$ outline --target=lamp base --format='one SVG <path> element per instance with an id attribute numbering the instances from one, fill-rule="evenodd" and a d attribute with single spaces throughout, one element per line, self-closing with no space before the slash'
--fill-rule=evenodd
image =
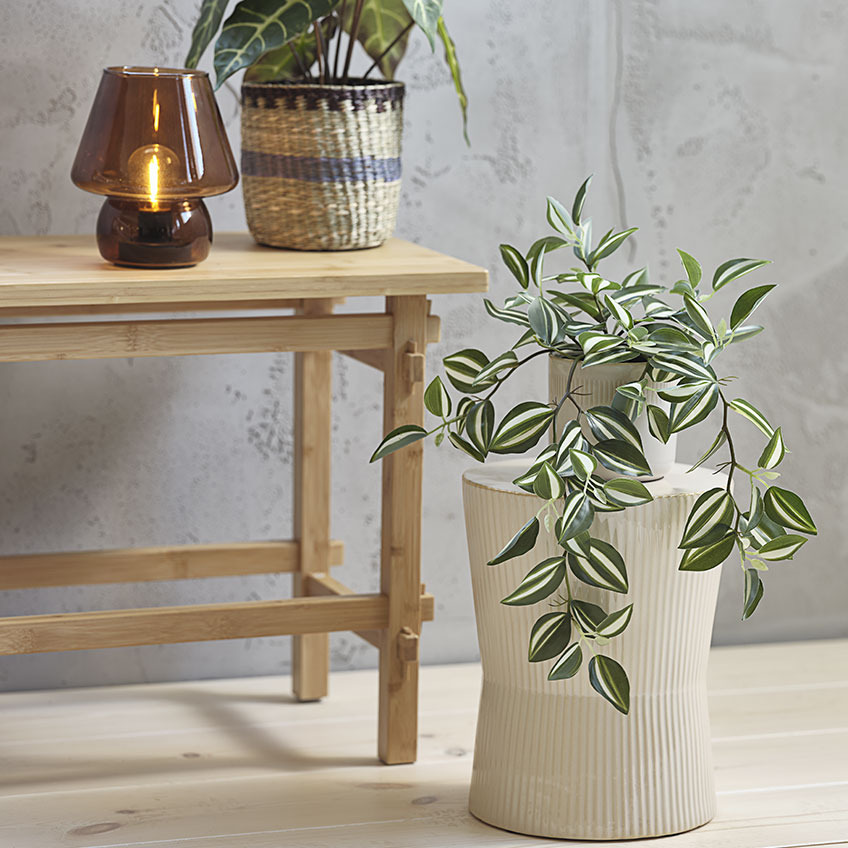
<path id="1" fill-rule="evenodd" d="M 99 214 L 96 231 L 98 247 L 103 258 L 117 265 L 137 267 L 164 268 L 190 267 L 208 257 L 212 239 L 212 228 L 210 216 L 202 200 L 197 199 L 163 202 L 155 204 L 117 198 L 107 197 Z"/>

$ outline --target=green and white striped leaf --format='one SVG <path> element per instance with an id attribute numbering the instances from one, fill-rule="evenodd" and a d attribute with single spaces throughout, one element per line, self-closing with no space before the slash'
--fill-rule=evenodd
<path id="1" fill-rule="evenodd" d="M 783 459 L 787 451 L 783 440 L 781 426 L 776 429 L 762 453 L 758 461 L 759 468 L 770 469 L 776 467 Z"/>
<path id="2" fill-rule="evenodd" d="M 734 329 L 752 314 L 752 313 L 762 301 L 776 286 L 772 284 L 759 286 L 746 291 L 738 298 L 733 307 L 730 319 L 730 328 Z"/>
<path id="3" fill-rule="evenodd" d="M 435 50 L 435 39 L 437 32 L 439 19 L 442 15 L 442 0 L 403 0 L 404 5 L 412 18 L 418 26 L 425 34 L 431 46 L 431 50 Z"/>
<path id="4" fill-rule="evenodd" d="M 627 330 L 631 330 L 634 325 L 634 320 L 632 315 L 627 308 L 609 295 L 605 293 L 602 297 L 607 308 L 619 324 Z"/>
<path id="5" fill-rule="evenodd" d="M 522 453 L 536 444 L 547 429 L 554 415 L 554 410 L 546 404 L 532 401 L 528 401 L 519 404 L 507 413 L 498 427 L 490 443 L 490 451 L 501 454 L 512 453 Z"/>
<path id="6" fill-rule="evenodd" d="M 711 535 L 715 536 L 715 528 L 719 527 L 724 528 L 719 535 L 720 539 L 726 532 L 726 528 L 732 524 L 734 513 L 734 503 L 730 494 L 724 488 L 714 488 L 700 495 L 693 506 L 687 520 L 679 548 L 690 548 L 702 545 L 711 540 Z"/>
<path id="7" fill-rule="evenodd" d="M 634 478 L 619 478 L 603 483 L 603 489 L 610 502 L 623 507 L 631 507 L 645 504 L 653 501 L 653 497 L 645 485 Z"/>
<path id="8" fill-rule="evenodd" d="M 600 260 L 609 256 L 617 250 L 626 240 L 631 235 L 639 228 L 631 228 L 622 232 L 614 233 L 611 231 L 603 236 L 594 250 L 588 258 L 588 262 L 590 266 L 594 266 Z"/>
<path id="9" fill-rule="evenodd" d="M 564 427 L 557 444 L 556 458 L 554 463 L 558 470 L 562 471 L 565 463 L 570 466 L 570 461 L 569 450 L 576 447 L 582 450 L 583 442 L 582 430 L 579 424 L 575 420 L 571 420 Z"/>
<path id="10" fill-rule="evenodd" d="M 192 34 L 191 45 L 185 61 L 185 68 L 196 68 L 198 62 L 215 35 L 220 25 L 229 0 L 203 0 Z"/>
<path id="11" fill-rule="evenodd" d="M 568 316 L 558 307 L 541 296 L 534 299 L 533 303 L 530 304 L 527 315 L 530 326 L 543 344 L 550 345 L 556 341 L 563 327 L 568 321 Z"/>
<path id="12" fill-rule="evenodd" d="M 374 462 L 383 458 L 390 454 L 424 438 L 427 436 L 427 432 L 422 426 L 408 424 L 400 426 L 389 433 L 383 440 L 372 455 L 370 462 Z"/>
<path id="13" fill-rule="evenodd" d="M 580 334 L 577 339 L 583 350 L 584 354 L 588 355 L 607 349 L 621 346 L 624 340 L 619 336 L 592 331 L 588 331 Z"/>
<path id="14" fill-rule="evenodd" d="M 536 495 L 544 500 L 557 500 L 563 497 L 565 493 L 565 484 L 557 472 L 548 462 L 544 462 L 538 472 L 534 484 L 534 491 Z"/>
<path id="15" fill-rule="evenodd" d="M 541 616 L 534 624 L 530 634 L 528 656 L 529 662 L 537 662 L 551 659 L 562 653 L 568 646 L 571 636 L 571 616 L 566 612 L 552 612 Z"/>
<path id="16" fill-rule="evenodd" d="M 449 440 L 453 446 L 470 456 L 478 462 L 484 462 L 487 456 L 470 442 L 455 432 L 449 432 L 448 435 Z"/>
<path id="17" fill-rule="evenodd" d="M 593 295 L 597 295 L 604 291 L 609 290 L 617 289 L 618 285 L 596 273 L 592 272 L 581 272 L 575 274 L 579 283 L 589 292 Z"/>
<path id="18" fill-rule="evenodd" d="M 758 526 L 764 514 L 764 509 L 762 496 L 759 487 L 752 483 L 751 490 L 751 495 L 749 508 L 746 520 L 746 529 L 749 533 Z"/>
<path id="19" fill-rule="evenodd" d="M 597 632 L 600 637 L 612 638 L 621 635 L 629 624 L 632 617 L 633 604 L 630 604 L 625 607 L 608 615 L 598 627 Z"/>
<path id="20" fill-rule="evenodd" d="M 686 294 L 683 298 L 686 312 L 695 328 L 707 339 L 711 340 L 715 339 L 715 331 L 706 309 L 694 298 L 690 295 Z"/>
<path id="21" fill-rule="evenodd" d="M 594 456 L 608 469 L 617 473 L 629 476 L 642 476 L 651 474 L 651 470 L 642 452 L 630 443 L 615 439 L 601 440 L 592 447 Z"/>
<path id="22" fill-rule="evenodd" d="M 768 542 L 785 534 L 785 529 L 770 518 L 764 512 L 755 526 L 748 526 L 748 532 L 754 548 L 757 549 Z"/>
<path id="23" fill-rule="evenodd" d="M 575 676 L 578 672 L 582 663 L 582 650 L 579 643 L 575 642 L 567 648 L 552 667 L 548 675 L 548 680 L 553 681 L 569 679 Z"/>
<path id="24" fill-rule="evenodd" d="M 548 445 L 536 458 L 528 469 L 518 477 L 513 480 L 513 483 L 528 493 L 534 494 L 534 483 L 539 470 L 544 462 L 554 462 L 556 451 L 556 445 Z"/>
<path id="25" fill-rule="evenodd" d="M 731 553 L 734 547 L 736 539 L 734 533 L 729 533 L 717 541 L 702 547 L 691 547 L 685 550 L 679 567 L 680 571 L 706 571 L 721 565 Z"/>
<path id="26" fill-rule="evenodd" d="M 642 301 L 646 316 L 652 319 L 659 319 L 670 318 L 675 314 L 676 310 L 665 302 L 653 296 L 646 296 Z"/>
<path id="27" fill-rule="evenodd" d="M 571 538 L 560 538 L 560 545 L 569 553 L 576 555 L 574 556 L 588 557 L 591 549 L 591 538 L 587 529 Z M 562 527 L 561 522 L 558 522 L 556 528 L 559 531 Z"/>
<path id="28" fill-rule="evenodd" d="M 589 529 L 593 521 L 594 511 L 588 497 L 581 491 L 576 491 L 569 494 L 564 501 L 562 514 L 557 521 L 556 528 L 557 537 L 560 544 L 564 546 L 567 541 L 574 538 Z"/>
<path id="29" fill-rule="evenodd" d="M 664 326 L 660 325 L 653 328 L 648 337 L 649 341 L 658 346 L 668 348 L 679 352 L 681 348 L 693 350 L 697 350 L 700 346 L 695 343 L 692 336 L 678 327 Z"/>
<path id="30" fill-rule="evenodd" d="M 593 177 L 591 174 L 583 183 L 577 191 L 572 207 L 571 214 L 571 218 L 575 225 L 580 225 L 582 212 L 585 199 L 586 193 Z"/>
<path id="31" fill-rule="evenodd" d="M 614 362 L 632 361 L 635 357 L 635 352 L 627 347 L 623 346 L 613 348 L 609 348 L 592 353 L 585 356 L 582 364 L 584 368 Z"/>
<path id="32" fill-rule="evenodd" d="M 775 486 L 771 486 L 766 491 L 764 498 L 764 507 L 766 515 L 781 526 L 813 535 L 817 535 L 817 527 L 800 497 L 792 491 Z"/>
<path id="33" fill-rule="evenodd" d="M 714 371 L 694 356 L 684 353 L 660 352 L 651 356 L 651 362 L 654 367 L 687 377 L 715 382 L 716 378 Z"/>
<path id="34" fill-rule="evenodd" d="M 500 252 L 503 262 L 518 282 L 522 289 L 527 289 L 529 284 L 530 276 L 529 267 L 523 255 L 514 247 L 508 244 L 500 244 Z"/>
<path id="35" fill-rule="evenodd" d="M 719 389 L 717 384 L 711 384 L 682 404 L 673 404 L 669 423 L 669 433 L 675 433 L 692 426 L 702 421 L 710 414 L 717 404 L 719 396 Z"/>
<path id="36" fill-rule="evenodd" d="M 499 320 L 525 327 L 529 327 L 529 321 L 526 313 L 516 308 L 500 307 L 496 306 L 493 302 L 484 297 L 484 306 L 489 315 Z"/>
<path id="37" fill-rule="evenodd" d="M 472 382 L 473 388 L 478 389 L 487 387 L 492 385 L 493 378 L 498 378 L 502 371 L 510 371 L 518 365 L 518 359 L 516 353 L 510 349 L 499 355 L 482 368 Z"/>
<path id="38" fill-rule="evenodd" d="M 727 284 L 770 263 L 766 260 L 762 260 L 743 258 L 729 260 L 719 266 L 714 275 L 712 283 L 712 287 L 715 292 Z"/>
<path id="39" fill-rule="evenodd" d="M 602 540 L 592 538 L 589 558 L 575 561 L 580 563 L 586 575 L 594 582 L 584 581 L 596 586 L 620 593 L 626 593 L 629 586 L 625 563 L 618 551 L 610 544 Z"/>
<path id="40" fill-rule="evenodd" d="M 624 288 L 627 284 L 626 281 L 622 283 L 622 289 L 612 292 L 607 295 L 617 303 L 626 305 L 640 301 L 645 297 L 663 292 L 665 289 L 659 285 L 637 285 Z"/>
<path id="41" fill-rule="evenodd" d="M 641 382 L 636 381 L 617 387 L 616 393 L 628 399 L 639 401 L 644 401 L 645 397 L 644 392 L 644 388 Z"/>
<path id="42" fill-rule="evenodd" d="M 578 478 L 584 481 L 593 474 L 597 466 L 597 461 L 594 456 L 585 451 L 577 449 L 569 449 L 569 458 L 573 469 Z"/>
<path id="43" fill-rule="evenodd" d="M 574 225 L 568 212 L 562 204 L 553 197 L 548 196 L 546 216 L 548 222 L 552 228 L 563 235 L 573 239 L 575 238 Z"/>
<path id="44" fill-rule="evenodd" d="M 607 614 L 600 606 L 584 601 L 574 600 L 569 605 L 569 609 L 574 623 L 584 636 L 594 638 L 598 627 L 607 618 Z"/>
<path id="45" fill-rule="evenodd" d="M 744 325 L 736 328 L 732 331 L 731 337 L 729 343 L 733 343 L 751 338 L 763 331 L 763 327 L 759 325 Z"/>
<path id="46" fill-rule="evenodd" d="M 727 439 L 726 432 L 722 429 L 718 434 L 712 444 L 707 450 L 697 461 L 697 462 L 688 469 L 690 472 L 701 466 L 705 462 L 713 456 L 725 443 Z"/>
<path id="47" fill-rule="evenodd" d="M 620 411 L 612 407 L 604 406 L 596 406 L 584 412 L 592 432 L 598 440 L 617 439 L 628 443 L 641 451 L 643 447 L 641 437 L 632 421 Z"/>
<path id="48" fill-rule="evenodd" d="M 647 404 L 647 414 L 649 431 L 655 438 L 664 443 L 667 443 L 670 436 L 669 423 L 669 419 L 667 413 L 661 408 L 652 404 Z"/>
<path id="49" fill-rule="evenodd" d="M 544 268 L 544 262 L 547 249 L 547 239 L 537 241 L 530 249 L 528 253 L 528 261 L 531 281 L 535 284 L 537 288 L 541 289 L 543 284 Z"/>
<path id="50" fill-rule="evenodd" d="M 534 548 L 539 533 L 540 527 L 538 518 L 533 517 L 510 539 L 499 553 L 486 564 L 491 566 L 499 564 L 527 553 Z"/>
<path id="51" fill-rule="evenodd" d="M 793 534 L 785 534 L 769 541 L 760 547 L 757 553 L 758 558 L 768 561 L 774 561 L 792 559 L 795 553 L 806 543 L 807 539 L 799 535 Z"/>
<path id="52" fill-rule="evenodd" d="M 424 394 L 424 403 L 427 410 L 432 414 L 439 417 L 446 417 L 450 414 L 452 407 L 451 399 L 439 376 L 436 376 L 427 387 Z"/>
<path id="53" fill-rule="evenodd" d="M 741 398 L 737 398 L 729 402 L 729 406 L 735 411 L 750 421 L 768 437 L 772 437 L 774 430 L 765 417 L 756 407 L 748 401 Z"/>
<path id="54" fill-rule="evenodd" d="M 312 24 L 332 11 L 338 0 L 242 0 L 225 21 L 215 45 L 214 64 L 216 75 L 216 87 L 220 87 L 226 79 L 239 70 L 250 65 L 264 53 L 283 46 L 304 33 Z"/>
<path id="55" fill-rule="evenodd" d="M 629 714 L 630 698 L 630 687 L 626 673 L 618 662 L 607 656 L 599 655 L 591 659 L 589 665 L 589 677 L 591 686 L 620 712 L 625 715 Z"/>
<path id="56" fill-rule="evenodd" d="M 711 381 L 701 380 L 694 380 L 687 378 L 685 382 L 670 386 L 664 386 L 656 391 L 658 396 L 662 399 L 672 403 L 680 403 L 684 402 L 710 385 Z"/>
<path id="57" fill-rule="evenodd" d="M 474 386 L 474 381 L 479 373 L 489 362 L 488 357 L 481 351 L 474 349 L 465 349 L 443 358 L 444 369 L 450 382 L 458 391 L 465 393 L 472 393 L 477 390 L 486 387 L 479 385 Z M 493 377 L 488 385 L 494 385 L 497 378 Z"/>
<path id="58" fill-rule="evenodd" d="M 763 596 L 764 588 L 758 572 L 755 568 L 745 568 L 743 620 L 747 619 L 753 614 L 760 602 Z"/>
<path id="59" fill-rule="evenodd" d="M 702 269 L 700 263 L 693 257 L 685 251 L 678 249 L 677 251 L 679 255 L 690 284 L 693 289 L 697 289 L 702 277 Z"/>
<path id="60" fill-rule="evenodd" d="M 459 420 L 455 423 L 456 430 L 459 434 L 463 433 L 466 423 L 466 416 L 475 402 L 471 397 L 463 397 L 459 399 L 457 406 L 456 415 Z"/>
<path id="61" fill-rule="evenodd" d="M 492 402 L 487 399 L 473 404 L 467 415 L 465 425 L 465 433 L 470 443 L 484 456 L 488 452 L 494 426 L 495 412 Z"/>
<path id="62" fill-rule="evenodd" d="M 566 568 L 566 557 L 551 557 L 537 564 L 524 578 L 515 591 L 502 600 L 501 603 L 507 605 L 521 606 L 535 604 L 552 594 L 558 588 L 565 576 Z"/>

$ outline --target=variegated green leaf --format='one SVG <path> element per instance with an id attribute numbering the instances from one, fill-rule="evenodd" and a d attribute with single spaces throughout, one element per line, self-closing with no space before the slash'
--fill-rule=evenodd
<path id="1" fill-rule="evenodd" d="M 509 595 L 501 601 L 501 604 L 519 606 L 535 604 L 552 594 L 559 586 L 566 574 L 565 557 L 551 557 L 537 564 L 524 578 L 517 588 Z"/>
<path id="2" fill-rule="evenodd" d="M 467 414 L 465 426 L 465 433 L 469 441 L 484 456 L 488 451 L 494 426 L 495 411 L 492 402 L 488 400 L 483 400 L 473 404 Z"/>
<path id="3" fill-rule="evenodd" d="M 567 552 L 577 556 L 588 557 L 591 549 L 591 538 L 587 529 L 571 538 L 560 538 L 560 544 Z M 561 523 L 558 528 L 561 529 Z"/>
<path id="4" fill-rule="evenodd" d="M 772 437 L 774 430 L 765 417 L 753 404 L 741 398 L 730 401 L 729 406 L 735 411 L 750 421 L 768 437 Z"/>
<path id="5" fill-rule="evenodd" d="M 653 497 L 645 485 L 634 478 L 618 478 L 604 483 L 603 489 L 608 499 L 616 505 L 624 507 L 632 507 L 651 502 Z"/>
<path id="6" fill-rule="evenodd" d="M 743 620 L 748 619 L 754 612 L 762 599 L 764 591 L 762 582 L 756 568 L 745 568 L 744 591 L 744 597 Z"/>
<path id="7" fill-rule="evenodd" d="M 569 609 L 574 623 L 584 636 L 592 638 L 596 635 L 597 627 L 607 618 L 607 614 L 600 606 L 584 601 L 574 600 L 569 605 Z"/>
<path id="8" fill-rule="evenodd" d="M 639 450 L 642 451 L 642 441 L 637 429 L 627 416 L 618 410 L 607 406 L 597 406 L 585 411 L 585 415 L 591 430 L 598 440 L 617 439 L 629 443 Z"/>
<path id="9" fill-rule="evenodd" d="M 549 445 L 544 448 L 525 472 L 513 481 L 513 483 L 529 493 L 533 493 L 533 485 L 538 471 L 544 462 L 551 462 L 559 470 L 555 460 L 557 448 L 556 445 Z"/>
<path id="10" fill-rule="evenodd" d="M 570 239 L 575 238 L 574 225 L 568 212 L 562 204 L 553 197 L 548 196 L 546 216 L 548 222 L 553 229 Z"/>
<path id="11" fill-rule="evenodd" d="M 586 291 L 578 292 L 561 292 L 555 291 L 549 295 L 558 302 L 581 310 L 595 320 L 600 321 L 603 316 L 592 294 Z"/>
<path id="12" fill-rule="evenodd" d="M 421 426 L 408 424 L 400 426 L 389 433 L 386 436 L 372 455 L 370 462 L 374 462 L 385 457 L 394 452 L 413 443 L 425 438 L 428 432 Z"/>
<path id="13" fill-rule="evenodd" d="M 690 378 L 686 378 L 686 380 L 676 385 L 660 387 L 657 391 L 658 396 L 662 399 L 672 403 L 680 403 L 684 402 L 700 392 L 711 384 L 711 381 L 701 380 L 694 380 Z"/>
<path id="14" fill-rule="evenodd" d="M 758 460 L 758 465 L 760 468 L 769 469 L 776 467 L 783 459 L 786 453 L 785 445 L 783 440 L 781 427 L 777 427 Z"/>
<path id="15" fill-rule="evenodd" d="M 655 438 L 664 443 L 667 443 L 670 436 L 669 423 L 669 419 L 667 413 L 661 407 L 648 403 L 646 412 L 648 420 L 649 431 Z"/>
<path id="16" fill-rule="evenodd" d="M 481 370 L 488 365 L 489 361 L 487 356 L 479 350 L 473 349 L 465 349 L 443 358 L 443 363 L 447 377 L 452 385 L 460 392 L 469 393 L 488 387 L 474 384 L 476 378 Z M 494 385 L 497 378 L 493 376 L 488 385 Z"/>
<path id="17" fill-rule="evenodd" d="M 427 410 L 432 414 L 439 417 L 448 417 L 452 408 L 452 403 L 450 397 L 439 376 L 436 376 L 427 387 L 424 394 L 424 403 Z"/>
<path id="18" fill-rule="evenodd" d="M 583 533 L 589 529 L 593 520 L 594 511 L 588 497 L 581 491 L 575 491 L 568 495 L 564 501 L 562 514 L 557 522 L 556 530 L 559 543 L 564 546 L 567 541 Z"/>
<path id="19" fill-rule="evenodd" d="M 568 315 L 554 304 L 542 297 L 536 297 L 529 307 L 527 315 L 530 326 L 543 344 L 550 345 L 556 341 L 562 328 L 568 321 Z"/>
<path id="20" fill-rule="evenodd" d="M 449 432 L 448 435 L 449 440 L 453 446 L 470 456 L 479 462 L 484 462 L 486 458 L 485 454 L 470 442 L 455 432 Z"/>
<path id="21" fill-rule="evenodd" d="M 541 616 L 535 623 L 532 628 L 529 641 L 528 658 L 529 662 L 537 662 L 551 659 L 562 653 L 568 646 L 571 635 L 571 619 L 569 614 L 564 612 L 552 612 Z"/>
<path id="22" fill-rule="evenodd" d="M 714 275 L 712 283 L 712 287 L 715 292 L 727 284 L 737 279 L 770 263 L 766 260 L 761 260 L 742 258 L 727 261 L 719 266 Z"/>
<path id="23" fill-rule="evenodd" d="M 715 331 L 706 309 L 694 298 L 687 294 L 683 297 L 685 310 L 695 328 L 707 339 L 715 339 Z"/>
<path id="24" fill-rule="evenodd" d="M 306 31 L 317 20 L 328 14 L 339 0 L 241 0 L 224 23 L 216 43 L 214 61 L 217 87 L 237 71 L 250 65 L 263 54 L 270 50 L 283 46 Z"/>
<path id="25" fill-rule="evenodd" d="M 688 471 L 692 471 L 699 467 L 716 453 L 725 443 L 727 439 L 726 433 L 723 428 L 718 434 L 712 444 L 702 456 L 698 459 L 696 463 L 689 468 Z"/>
<path id="26" fill-rule="evenodd" d="M 760 558 L 767 561 L 774 561 L 792 559 L 794 555 L 807 541 L 804 537 L 794 534 L 785 534 L 771 540 L 759 548 L 757 555 Z"/>
<path id="27" fill-rule="evenodd" d="M 643 401 L 645 397 L 643 384 L 637 381 L 625 384 L 616 388 L 616 393 L 633 400 L 639 401 Z"/>
<path id="28" fill-rule="evenodd" d="M 530 271 L 530 278 L 537 288 L 541 290 L 543 286 L 544 278 L 544 263 L 547 250 L 547 239 L 542 239 L 532 246 L 528 254 L 528 263 Z M 534 249 L 538 244 L 538 249 Z"/>
<path id="29" fill-rule="evenodd" d="M 716 528 L 722 528 L 718 535 L 722 538 L 733 521 L 734 511 L 734 503 L 730 494 L 724 488 L 714 488 L 700 495 L 697 499 L 688 517 L 679 548 L 690 548 L 703 545 L 714 537 Z"/>
<path id="30" fill-rule="evenodd" d="M 586 193 L 593 177 L 590 175 L 583 183 L 580 187 L 575 197 L 572 207 L 571 214 L 571 218 L 575 225 L 580 225 L 583 206 L 584 205 Z"/>
<path id="31" fill-rule="evenodd" d="M 461 111 L 463 127 L 463 133 L 466 143 L 470 145 L 467 128 L 468 124 L 468 99 L 463 84 L 455 45 L 445 25 L 444 17 L 440 17 L 437 26 L 437 31 L 444 47 L 445 61 L 448 66 L 453 80 Z"/>
<path id="32" fill-rule="evenodd" d="M 813 535 L 817 535 L 817 528 L 805 505 L 799 496 L 792 491 L 775 486 L 771 486 L 766 491 L 764 498 L 764 508 L 767 515 L 781 526 Z"/>
<path id="33" fill-rule="evenodd" d="M 627 330 L 633 329 L 634 324 L 634 320 L 632 315 L 625 306 L 620 303 L 617 299 L 613 299 L 609 294 L 605 293 L 602 295 L 604 304 L 619 324 Z"/>
<path id="34" fill-rule="evenodd" d="M 579 643 L 575 642 L 567 648 L 552 667 L 548 675 L 548 680 L 553 681 L 569 679 L 575 676 L 579 670 L 582 663 L 582 650 Z"/>
<path id="35" fill-rule="evenodd" d="M 602 292 L 609 290 L 615 290 L 619 288 L 617 284 L 609 280 L 594 272 L 577 272 L 575 275 L 577 279 L 586 290 L 594 295 L 598 295 Z"/>
<path id="36" fill-rule="evenodd" d="M 578 341 L 587 356 L 600 351 L 612 348 L 619 347 L 623 344 L 623 339 L 619 336 L 591 331 L 581 333 L 578 337 Z"/>
<path id="37" fill-rule="evenodd" d="M 601 440 L 593 446 L 593 454 L 606 468 L 620 474 L 630 476 L 643 476 L 651 474 L 651 470 L 642 452 L 630 443 L 615 439 Z"/>
<path id="38" fill-rule="evenodd" d="M 489 566 L 497 565 L 508 560 L 527 553 L 535 546 L 539 534 L 540 526 L 538 518 L 533 517 L 506 543 L 500 552 L 487 563 Z"/>
<path id="39" fill-rule="evenodd" d="M 657 353 L 651 356 L 652 366 L 687 377 L 715 382 L 716 376 L 712 368 L 706 365 L 696 357 L 686 353 L 675 353 L 669 351 Z"/>
<path id="40" fill-rule="evenodd" d="M 619 248 L 626 240 L 631 235 L 639 228 L 631 228 L 622 232 L 614 233 L 611 231 L 602 238 L 588 259 L 589 264 L 593 266 L 600 260 L 609 256 Z"/>
<path id="41" fill-rule="evenodd" d="M 633 604 L 630 604 L 625 607 L 608 615 L 598 627 L 597 632 L 600 637 L 612 638 L 621 635 L 629 624 L 632 616 Z"/>
<path id="42" fill-rule="evenodd" d="M 626 673 L 618 662 L 607 656 L 599 655 L 591 659 L 589 665 L 589 677 L 591 686 L 620 712 L 625 715 L 629 714 L 630 698 L 630 687 Z"/>
<path id="43" fill-rule="evenodd" d="M 185 68 L 196 68 L 198 62 L 215 35 L 220 25 L 229 0 L 203 0 L 196 23 L 193 29 L 190 48 L 185 61 Z"/>
<path id="44" fill-rule="evenodd" d="M 763 516 L 764 512 L 763 499 L 759 487 L 752 483 L 749 509 L 746 519 L 746 528 L 748 532 L 756 528 Z"/>
<path id="45" fill-rule="evenodd" d="M 609 543 L 599 539 L 592 539 L 589 557 L 579 561 L 590 578 L 595 581 L 593 585 L 620 593 L 626 593 L 629 587 L 625 563 L 619 552 Z"/>
<path id="46" fill-rule="evenodd" d="M 719 396 L 718 384 L 711 384 L 682 404 L 673 404 L 669 422 L 669 433 L 675 433 L 692 426 L 702 421 L 710 414 L 717 404 Z"/>
<path id="47" fill-rule="evenodd" d="M 525 327 L 529 327 L 529 322 L 527 314 L 519 309 L 498 307 L 493 302 L 484 297 L 484 306 L 489 315 L 499 320 Z"/>
<path id="48" fill-rule="evenodd" d="M 518 359 L 516 353 L 510 349 L 499 355 L 482 368 L 474 378 L 471 385 L 475 389 L 481 389 L 492 385 L 494 378 L 499 378 L 503 371 L 511 371 L 518 363 Z"/>
<path id="49" fill-rule="evenodd" d="M 522 289 L 528 288 L 530 278 L 528 265 L 523 255 L 514 247 L 508 244 L 500 244 L 500 252 L 503 262 L 518 282 Z"/>
<path id="50" fill-rule="evenodd" d="M 471 408 L 475 404 L 475 400 L 469 397 L 463 397 L 459 399 L 456 410 L 456 416 L 458 420 L 455 425 L 457 433 L 462 434 L 465 428 L 466 422 L 466 417 Z"/>
<path id="51" fill-rule="evenodd" d="M 403 0 L 405 7 L 414 21 L 425 34 L 431 46 L 431 50 L 435 50 L 435 39 L 437 32 L 438 22 L 442 14 L 442 0 Z"/>
<path id="52" fill-rule="evenodd" d="M 741 295 L 734 304 L 731 314 L 730 323 L 730 328 L 734 329 L 751 314 L 776 285 L 763 285 L 748 290 Z"/>
<path id="53" fill-rule="evenodd" d="M 734 329 L 731 334 L 730 343 L 734 343 L 748 339 L 758 334 L 763 331 L 763 327 L 758 325 L 743 325 Z"/>
<path id="54" fill-rule="evenodd" d="M 678 249 L 677 251 L 679 255 L 690 284 L 693 289 L 697 289 L 702 277 L 702 270 L 698 261 L 685 251 Z"/>
<path id="55" fill-rule="evenodd" d="M 562 470 L 563 464 L 567 462 L 570 464 L 569 449 L 574 448 L 583 449 L 583 439 L 581 427 L 576 421 L 571 420 L 564 427 L 557 444 L 557 448 L 555 466 L 558 470 Z"/>
<path id="56" fill-rule="evenodd" d="M 585 451 L 577 449 L 569 449 L 569 457 L 572 467 L 579 478 L 584 481 L 593 474 L 597 466 L 597 460 L 589 453 Z"/>
<path id="57" fill-rule="evenodd" d="M 547 405 L 538 402 L 528 401 L 519 404 L 507 413 L 498 427 L 491 441 L 490 451 L 497 453 L 522 453 L 537 443 L 548 427 L 554 415 L 554 410 Z"/>
<path id="58" fill-rule="evenodd" d="M 534 491 L 536 495 L 544 500 L 557 500 L 563 497 L 565 493 L 565 484 L 554 468 L 548 462 L 544 462 L 538 472 L 534 484 Z"/>
<path id="59" fill-rule="evenodd" d="M 731 553 L 734 547 L 736 539 L 735 534 L 729 533 L 720 539 L 702 547 L 691 547 L 685 550 L 679 567 L 680 571 L 706 571 L 721 565 Z"/>
<path id="60" fill-rule="evenodd" d="M 635 359 L 634 351 L 624 346 L 617 347 L 596 351 L 585 356 L 582 363 L 585 368 L 608 363 L 617 362 L 631 361 Z"/>

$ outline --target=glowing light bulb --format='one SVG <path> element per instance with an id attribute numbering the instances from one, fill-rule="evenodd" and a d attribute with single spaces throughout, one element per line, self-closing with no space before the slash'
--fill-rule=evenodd
<path id="1" fill-rule="evenodd" d="M 182 184 L 182 179 L 179 159 L 171 149 L 162 144 L 152 144 L 136 149 L 129 158 L 127 165 L 128 176 L 137 193 L 143 196 L 156 210 L 163 195 L 168 195 L 168 190 Z"/>

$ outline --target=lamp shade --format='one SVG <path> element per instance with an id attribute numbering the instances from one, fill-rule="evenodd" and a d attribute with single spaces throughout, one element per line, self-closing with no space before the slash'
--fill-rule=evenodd
<path id="1" fill-rule="evenodd" d="M 122 66 L 105 68 L 70 175 L 77 186 L 89 192 L 153 204 L 225 193 L 237 184 L 238 174 L 207 73 L 198 70 Z"/>

